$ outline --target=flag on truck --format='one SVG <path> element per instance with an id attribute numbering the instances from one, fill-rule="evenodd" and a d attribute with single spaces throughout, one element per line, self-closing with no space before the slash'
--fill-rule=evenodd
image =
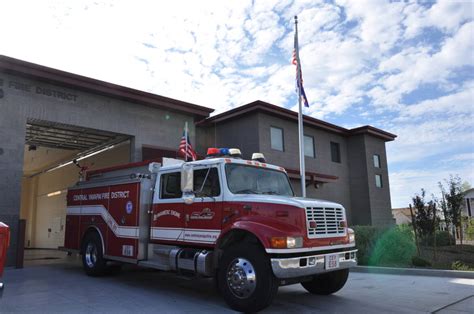
<path id="1" fill-rule="evenodd" d="M 186 122 L 182 137 L 180 142 L 178 151 L 180 155 L 184 157 L 187 162 L 189 158 L 190 160 L 194 161 L 197 159 L 197 155 L 193 148 L 189 139 L 187 122 Z"/>
<path id="2" fill-rule="evenodd" d="M 305 107 L 309 107 L 309 103 L 306 96 L 303 85 L 302 73 L 300 60 L 299 56 L 298 37 L 297 29 L 295 30 L 294 43 L 294 48 L 292 58 L 292 62 L 296 67 L 296 91 L 299 93 L 299 97 L 303 100 L 304 104 Z"/>

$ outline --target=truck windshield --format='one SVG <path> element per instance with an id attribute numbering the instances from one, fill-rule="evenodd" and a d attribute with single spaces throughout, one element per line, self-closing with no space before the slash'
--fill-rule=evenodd
<path id="1" fill-rule="evenodd" d="M 295 196 L 286 173 L 279 171 L 266 168 L 242 165 L 243 164 L 226 164 L 225 169 L 226 170 L 227 184 L 230 191 L 235 194 L 267 194 L 272 195 Z"/>

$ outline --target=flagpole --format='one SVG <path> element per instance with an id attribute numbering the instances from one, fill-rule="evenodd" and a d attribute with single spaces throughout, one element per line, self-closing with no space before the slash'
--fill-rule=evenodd
<path id="1" fill-rule="evenodd" d="M 299 153 L 300 169 L 301 185 L 301 189 L 302 197 L 306 197 L 306 191 L 305 168 L 304 143 L 303 120 L 302 106 L 301 93 L 301 69 L 299 57 L 298 36 L 298 25 L 297 27 L 298 21 L 297 16 L 295 16 L 295 50 L 297 62 L 296 67 L 297 65 L 297 75 L 298 97 L 298 105 L 299 109 L 298 116 L 298 121 L 299 143 Z"/>
<path id="2" fill-rule="evenodd" d="M 188 149 L 188 123 L 186 120 L 185 125 L 185 160 L 187 163 Z"/>

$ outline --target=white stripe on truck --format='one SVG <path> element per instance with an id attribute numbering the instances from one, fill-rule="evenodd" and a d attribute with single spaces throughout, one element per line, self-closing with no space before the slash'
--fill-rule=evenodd
<path id="1" fill-rule="evenodd" d="M 103 205 L 82 205 L 78 206 L 67 206 L 67 215 L 100 215 L 110 228 L 117 237 L 124 238 L 130 238 L 137 239 L 139 236 L 139 227 L 131 226 L 122 226 L 118 224 L 108 211 Z"/>

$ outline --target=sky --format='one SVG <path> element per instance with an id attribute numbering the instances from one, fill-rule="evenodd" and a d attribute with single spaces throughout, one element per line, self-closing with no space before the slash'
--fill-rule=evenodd
<path id="1" fill-rule="evenodd" d="M 0 0 L 0 54 L 102 80 L 213 108 L 219 113 L 259 99 L 296 111 L 295 70 L 291 62 L 294 32 L 294 16 L 298 15 L 300 55 L 305 89 L 310 105 L 305 114 L 348 128 L 369 124 L 397 135 L 396 140 L 386 144 L 387 149 L 392 207 L 406 207 L 414 194 L 425 188 L 428 195 L 440 193 L 436 183 L 456 174 L 474 187 L 474 1 L 424 1 L 418 2 L 365 0 L 301 1 L 282 0 L 244 1 L 42 1 Z"/>

